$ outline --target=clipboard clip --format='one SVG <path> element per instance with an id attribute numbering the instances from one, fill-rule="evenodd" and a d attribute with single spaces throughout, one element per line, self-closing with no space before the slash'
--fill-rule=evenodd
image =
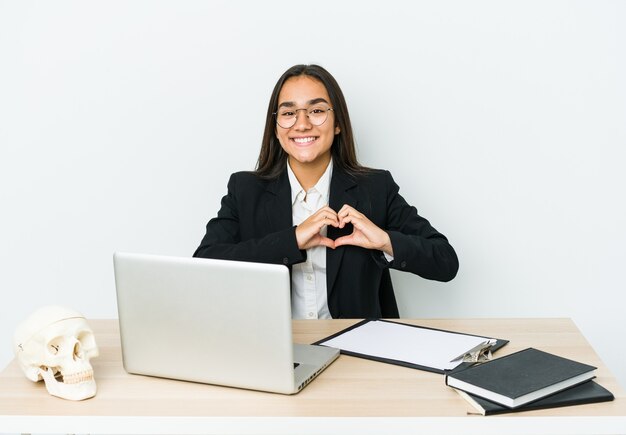
<path id="1" fill-rule="evenodd" d="M 461 362 L 483 362 L 491 359 L 492 355 L 491 352 L 491 348 L 497 343 L 497 339 L 489 339 L 484 341 L 467 351 L 453 359 L 449 362 L 463 361 Z"/>

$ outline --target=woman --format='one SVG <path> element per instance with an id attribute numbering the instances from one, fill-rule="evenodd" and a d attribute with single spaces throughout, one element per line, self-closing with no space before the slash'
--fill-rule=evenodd
<path id="1" fill-rule="evenodd" d="M 256 171 L 235 173 L 231 177 L 217 217 L 208 222 L 205 235 L 194 256 L 201 257 L 283 264 L 290 267 L 292 280 L 292 314 L 294 318 L 399 318 L 389 268 L 411 272 L 428 279 L 449 281 L 456 275 L 458 268 L 457 255 L 445 237 L 439 233 L 404 200 L 389 172 L 362 167 L 357 161 L 352 130 L 345 99 L 335 79 L 322 67 L 315 65 L 296 65 L 285 72 L 278 81 L 270 99 L 262 144 Z"/>

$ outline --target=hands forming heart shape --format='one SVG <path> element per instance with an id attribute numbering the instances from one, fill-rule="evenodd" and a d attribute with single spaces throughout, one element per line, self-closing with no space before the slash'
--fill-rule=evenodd
<path id="1" fill-rule="evenodd" d="M 393 251 L 389 235 L 383 230 L 373 223 L 364 215 L 349 205 L 344 205 L 338 213 L 328 206 L 323 207 L 296 227 L 296 237 L 299 249 L 307 249 L 317 246 L 325 246 L 332 249 L 345 245 L 352 245 L 370 249 L 379 250 L 393 256 Z M 343 228 L 349 223 L 353 225 L 353 233 L 333 240 L 321 234 L 321 230 L 328 225 L 338 228 Z"/>

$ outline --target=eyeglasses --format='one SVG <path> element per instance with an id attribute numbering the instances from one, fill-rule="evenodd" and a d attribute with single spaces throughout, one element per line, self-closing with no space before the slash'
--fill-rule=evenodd
<path id="1" fill-rule="evenodd" d="M 289 129 L 295 125 L 297 121 L 297 115 L 299 111 L 305 111 L 305 112 L 310 123 L 316 126 L 320 126 L 327 120 L 329 112 L 334 110 L 332 108 L 321 106 L 312 106 L 314 107 L 296 109 L 290 108 L 282 108 L 272 114 L 276 116 L 276 121 L 279 126 L 285 129 Z"/>

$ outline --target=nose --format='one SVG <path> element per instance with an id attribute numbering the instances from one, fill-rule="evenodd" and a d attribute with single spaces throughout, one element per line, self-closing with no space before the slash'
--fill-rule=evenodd
<path id="1" fill-rule="evenodd" d="M 309 130 L 312 126 L 309 119 L 307 109 L 296 109 L 296 121 L 293 127 L 296 130 Z"/>

